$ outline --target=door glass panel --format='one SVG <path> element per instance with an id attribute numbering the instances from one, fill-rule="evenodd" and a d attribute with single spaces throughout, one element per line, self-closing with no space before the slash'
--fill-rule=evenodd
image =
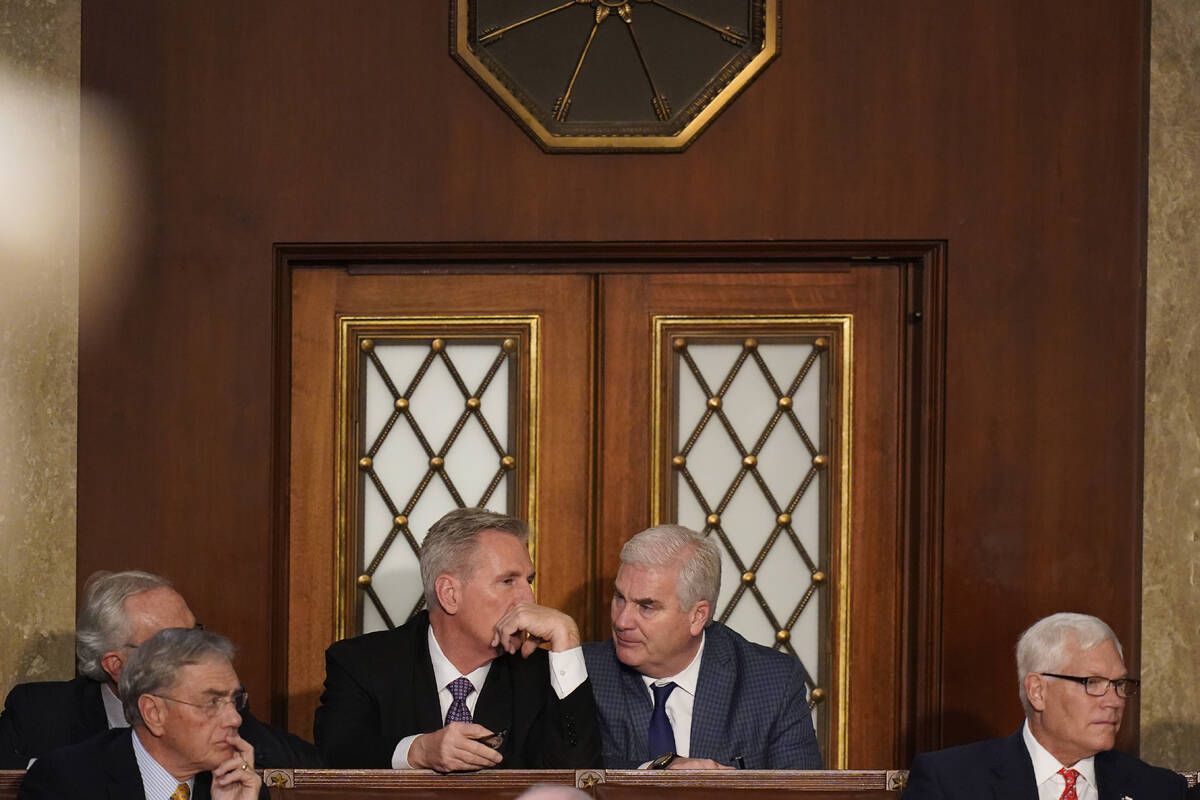
<path id="1" fill-rule="evenodd" d="M 810 707 L 827 699 L 823 688 L 840 627 L 830 618 L 831 560 L 840 544 L 834 534 L 840 503 L 832 495 L 828 471 L 845 467 L 837 454 L 839 431 L 830 414 L 842 412 L 844 393 L 831 363 L 843 363 L 843 343 L 848 336 L 850 317 L 836 319 L 777 319 L 656 317 L 656 419 L 661 447 L 654 460 L 665 475 L 655 519 L 674 521 L 720 539 L 722 559 L 722 586 L 715 617 L 750 640 L 798 656 L 809 674 Z"/>
<path id="2" fill-rule="evenodd" d="M 345 465 L 346 504 L 345 557 L 352 566 L 346 580 L 348 635 L 396 627 L 425 606 L 417 558 L 425 533 L 449 508 L 479 506 L 507 514 L 518 508 L 516 468 L 529 460 L 521 455 L 521 443 L 530 441 L 527 412 L 531 382 L 522 362 L 529 363 L 536 319 L 514 328 L 511 321 L 491 322 L 461 318 L 435 321 L 357 318 L 343 321 L 344 404 L 358 413 L 346 416 L 345 435 L 353 456 Z"/>

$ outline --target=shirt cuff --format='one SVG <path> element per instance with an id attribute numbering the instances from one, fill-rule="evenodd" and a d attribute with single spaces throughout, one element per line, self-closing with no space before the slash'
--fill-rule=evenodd
<path id="1" fill-rule="evenodd" d="M 563 699 L 576 690 L 588 677 L 581 646 L 564 651 L 549 653 L 549 661 L 551 684 L 558 698 Z"/>
<path id="2" fill-rule="evenodd" d="M 414 741 L 420 734 L 405 737 L 398 743 L 394 751 L 391 762 L 392 768 L 405 770 L 414 769 L 408 761 L 407 756 Z"/>

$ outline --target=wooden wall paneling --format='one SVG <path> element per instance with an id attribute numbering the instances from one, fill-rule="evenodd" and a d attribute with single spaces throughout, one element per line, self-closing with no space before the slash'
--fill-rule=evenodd
<path id="1" fill-rule="evenodd" d="M 943 601 L 939 719 L 931 721 L 931 744 L 953 744 L 1012 731 L 1021 713 L 1012 690 L 1011 647 L 1020 630 L 1038 616 L 1066 608 L 1091 611 L 1110 621 L 1136 657 L 1140 610 L 1140 447 L 1147 31 L 1147 1 L 923 0 L 903 5 L 796 4 L 787 6 L 782 56 L 684 153 L 666 156 L 548 156 L 538 150 L 449 57 L 444 4 L 306 0 L 294 8 L 265 0 L 115 0 L 82 7 L 82 83 L 121 113 L 142 154 L 143 239 L 120 283 L 89 253 L 102 231 L 85 230 L 81 278 L 78 575 L 100 568 L 142 566 L 171 574 L 207 622 L 243 647 L 238 669 L 254 697 L 266 697 L 272 676 L 271 569 L 271 341 L 272 247 L 277 242 L 775 240 L 945 239 L 954 261 L 946 304 L 944 545 L 940 549 Z M 87 190 L 96 173 L 84 164 L 84 214 L 108 215 Z M 1085 537 L 1103 557 L 1077 552 Z M 85 122 L 84 139 L 96 141 L 100 130 Z M 1136 708 L 1125 725 L 1136 736 Z"/>
<path id="2" fill-rule="evenodd" d="M 906 619 L 911 621 L 911 633 L 903 640 L 902 683 L 912 691 L 902 700 L 901 717 L 912 725 L 900 739 L 901 763 L 907 764 L 915 753 L 937 749 L 941 740 L 942 600 L 942 552 L 943 522 L 946 314 L 946 250 L 943 242 L 931 246 L 906 273 L 905 296 L 909 322 L 904 351 L 907 405 L 903 432 L 907 491 L 904 498 L 905 540 L 903 551 L 910 559 L 901 571 Z"/>
<path id="3" fill-rule="evenodd" d="M 627 487 L 650 486 L 650 318 L 655 314 L 698 315 L 854 313 L 851 503 L 850 607 L 843 610 L 837 592 L 825 597 L 834 604 L 834 618 L 845 612 L 851 629 L 846 664 L 835 654 L 831 670 L 849 677 L 849 714 L 843 735 L 840 724 L 830 728 L 825 746 L 831 764 L 862 768 L 897 762 L 906 724 L 901 715 L 903 700 L 912 691 L 899 683 L 903 634 L 909 631 L 901 580 L 908 561 L 901 451 L 905 331 L 908 314 L 903 291 L 906 274 L 903 265 L 797 265 L 795 272 L 610 276 L 602 277 L 602 383 L 600 447 L 605 457 L 600 467 L 599 501 L 607 511 L 599 531 L 602 558 L 599 584 L 607 601 L 619 562 L 619 548 L 631 535 L 651 523 L 646 496 Z M 838 696 L 838 683 L 828 675 L 821 682 L 831 696 Z"/>

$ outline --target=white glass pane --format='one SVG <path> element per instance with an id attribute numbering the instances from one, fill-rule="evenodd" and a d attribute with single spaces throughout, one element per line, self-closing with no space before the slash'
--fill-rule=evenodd
<path id="1" fill-rule="evenodd" d="M 412 388 L 418 369 L 430 353 L 430 337 L 405 341 L 376 342 L 375 352 L 400 395 L 409 394 L 409 412 L 433 452 L 440 453 L 467 406 L 466 398 L 441 357 L 434 358 L 417 386 Z M 466 505 L 478 503 L 500 467 L 500 456 L 475 413 L 471 415 L 445 455 L 444 472 L 434 474 L 409 514 L 409 528 L 420 543 L 429 527 L 457 504 L 447 488 L 443 475 L 449 477 Z M 429 457 L 406 417 L 398 418 L 374 457 L 374 468 L 399 514 L 405 511 L 430 468 Z M 372 584 L 394 624 L 401 624 L 416 605 L 422 593 L 417 557 L 401 533 L 391 544 L 373 576 Z M 491 343 L 462 343 L 449 339 L 445 351 L 471 396 L 475 395 L 501 351 L 501 339 Z M 362 572 L 378 552 L 391 530 L 394 518 L 371 480 L 362 475 L 364 510 L 360 535 L 364 548 L 358 571 Z M 513 439 L 509 430 L 510 359 L 505 359 L 481 396 L 480 410 L 506 455 Z M 364 363 L 366 406 L 364 412 L 363 449 L 371 447 L 395 409 L 395 399 L 369 359 Z M 384 622 L 365 595 L 359 595 L 363 610 L 363 633 L 384 628 Z M 509 479 L 505 475 L 486 503 L 494 511 L 507 512 Z"/>
<path id="2" fill-rule="evenodd" d="M 772 502 L 785 511 L 812 467 L 812 454 L 788 418 L 781 418 L 758 453 L 757 470 L 767 487 L 768 498 L 752 474 L 747 474 L 721 514 L 721 527 L 747 569 L 753 569 L 753 563 L 778 524 Z M 781 531 L 756 573 L 756 585 L 778 623 L 784 627 L 811 584 L 811 571 L 786 531 Z M 746 451 L 753 449 L 778 407 L 778 398 L 755 360 L 748 356 L 722 398 L 722 409 Z M 687 469 L 710 507 L 715 510 L 742 466 L 741 457 L 723 425 L 714 416 L 687 455 Z M 817 569 L 826 569 L 822 564 L 821 495 L 823 476 L 818 472 L 792 514 L 791 526 Z M 678 410 L 676 452 L 685 444 L 706 409 L 707 398 L 682 358 L 676 355 Z M 812 351 L 811 344 L 763 341 L 757 348 L 780 391 L 787 393 Z M 814 680 L 819 682 L 821 591 L 812 596 L 791 631 L 791 644 Z M 744 348 L 740 344 L 708 344 L 691 339 L 687 350 L 712 392 L 717 392 Z M 821 395 L 823 384 L 819 359 L 809 370 L 794 397 L 792 407 L 815 446 L 820 447 L 827 434 L 822 430 Z M 771 647 L 777 632 L 752 592 L 746 590 L 730 612 L 727 623 L 749 639 Z M 704 511 L 681 475 L 675 475 L 677 517 L 680 523 L 700 530 L 706 526 Z M 717 613 L 723 613 L 741 582 L 741 574 L 722 546 L 722 585 Z"/>

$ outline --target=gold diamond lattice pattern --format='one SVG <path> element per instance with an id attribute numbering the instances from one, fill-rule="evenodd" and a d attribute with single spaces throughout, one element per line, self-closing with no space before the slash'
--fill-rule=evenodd
<path id="1" fill-rule="evenodd" d="M 810 338 L 811 348 L 790 348 L 794 353 L 808 353 L 801 361 L 789 359 L 791 372 L 781 381 L 763 356 L 758 339 L 745 338 L 734 361 L 723 375 L 705 374 L 692 350 L 715 340 L 673 338 L 677 373 L 689 372 L 706 400 L 695 424 L 679 419 L 678 449 L 672 464 L 686 490 L 676 481 L 676 492 L 689 492 L 705 516 L 704 533 L 717 536 L 741 578 L 717 618 L 725 623 L 744 600 L 754 600 L 774 632 L 772 646 L 798 656 L 791 635 L 803 612 L 828 583 L 827 571 L 817 563 L 822 553 L 813 553 L 803 543 L 793 517 L 808 493 L 819 494 L 819 473 L 829 466 L 829 455 L 820 452 L 821 430 L 806 430 L 793 400 L 806 380 L 819 382 L 819 362 L 830 346 L 827 337 Z M 804 582 L 792 570 L 769 591 L 764 591 L 762 569 L 769 556 L 780 548 L 792 548 L 808 573 Z M 769 391 L 755 391 L 762 414 L 756 418 L 760 423 L 748 423 L 745 415 L 738 418 L 739 430 L 724 401 L 740 386 L 751 382 L 762 383 Z M 753 518 L 765 520 L 764 540 L 754 532 L 741 529 L 731 536 L 722 517 L 740 495 L 741 507 L 750 504 L 744 493 L 750 493 L 759 511 Z M 760 455 L 787 430 L 793 444 L 787 462 L 796 465 L 789 474 L 765 476 L 760 468 Z M 723 436 L 731 445 L 727 464 L 689 464 L 688 458 L 704 436 Z M 824 699 L 825 693 L 810 679 L 810 706 Z M 700 473 L 733 476 L 728 482 L 702 478 Z M 687 378 L 679 373 L 680 384 Z M 819 540 L 828 540 L 822 531 Z"/>
<path id="2" fill-rule="evenodd" d="M 393 408 L 378 431 L 362 429 L 360 439 L 365 449 L 357 463 L 361 476 L 360 493 L 366 490 L 365 482 L 372 484 L 391 516 L 390 529 L 373 552 L 363 551 L 364 566 L 357 580 L 360 591 L 370 602 L 388 629 L 395 628 L 395 612 L 403 610 L 410 616 L 424 607 L 424 598 L 419 586 L 414 589 L 416 600 L 411 609 L 388 608 L 374 582 L 381 565 L 399 539 L 410 550 L 413 560 L 420 556 L 420 544 L 410 525 L 410 519 L 421 500 L 431 497 L 433 487 L 440 486 L 439 497 L 446 495 L 458 507 L 487 506 L 516 464 L 506 429 L 497 434 L 484 412 L 488 392 L 506 360 L 511 365 L 517 359 L 518 341 L 512 338 L 489 340 L 471 339 L 476 351 L 481 343 L 495 349 L 490 365 L 476 385 L 470 387 L 454 357 L 454 340 L 449 338 L 422 339 L 427 351 L 402 391 L 377 351 L 376 340 L 363 339 L 358 347 L 393 399 Z M 387 476 L 392 485 L 385 485 L 384 476 L 377 469 L 376 458 L 391 438 L 399 436 L 399 425 L 408 429 L 418 446 L 418 455 Z M 475 483 L 467 473 L 487 469 L 479 451 L 479 441 L 487 442 L 482 446 L 494 454 L 496 467 L 479 495 L 465 496 L 467 484 Z M 429 379 L 430 371 L 440 366 L 445 370 L 454 388 L 435 397 L 426 391 L 422 407 L 412 401 Z M 457 404 L 462 408 L 446 435 L 435 442 L 433 412 L 441 413 Z M 464 430 L 474 421 L 483 433 L 475 438 L 475 445 L 464 444 Z M 401 484 L 419 475 L 415 488 Z M 507 395 L 497 400 L 506 410 L 509 402 Z M 447 509 L 439 508 L 434 518 L 440 517 Z M 501 385 L 492 394 L 506 392 Z"/>

